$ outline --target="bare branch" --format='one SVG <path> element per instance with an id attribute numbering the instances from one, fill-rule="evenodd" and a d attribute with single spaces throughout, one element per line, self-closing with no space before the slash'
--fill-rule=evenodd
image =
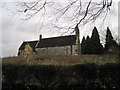
<path id="1" fill-rule="evenodd" d="M 103 19 L 103 21 L 105 21 L 108 13 L 110 10 L 111 5 L 112 7 L 112 0 L 102 0 L 98 2 L 93 2 L 93 0 L 89 0 L 88 2 L 82 2 L 82 0 L 68 0 L 68 2 L 64 3 L 64 4 L 60 2 L 51 0 L 38 0 L 33 2 L 27 3 L 29 2 L 24 2 L 20 3 L 22 7 L 24 7 L 23 13 L 24 12 L 26 16 L 27 17 L 23 20 L 28 20 L 37 14 L 39 14 L 44 15 L 44 19 L 45 17 L 46 13 L 50 12 L 49 18 L 50 16 L 51 20 L 49 20 L 53 23 L 50 23 L 55 25 L 52 25 L 56 28 L 60 29 L 59 30 L 63 29 L 72 30 L 73 32 L 73 28 L 77 25 L 82 26 L 80 25 L 84 25 L 88 23 L 93 22 L 101 15 Z M 62 5 L 61 6 L 57 6 L 58 3 Z M 68 24 L 66 25 L 62 24 L 65 22 Z M 44 23 L 40 24 L 43 25 L 43 24 Z M 61 25 L 58 24 L 62 23 L 61 24 Z M 50 9 L 48 10 L 49 7 Z M 50 4 L 50 7 L 49 6 Z"/>
<path id="2" fill-rule="evenodd" d="M 84 17 L 79 21 L 77 25 L 79 25 L 80 24 L 82 20 L 84 20 L 87 15 L 89 8 L 90 5 L 92 0 L 89 1 L 91 2 L 89 2 L 87 7 L 85 13 Z"/>

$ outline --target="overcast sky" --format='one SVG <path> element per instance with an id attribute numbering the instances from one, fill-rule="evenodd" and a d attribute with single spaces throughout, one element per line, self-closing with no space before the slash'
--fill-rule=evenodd
<path id="1" fill-rule="evenodd" d="M 26 22 L 22 22 L 24 21 L 20 19 L 22 18 L 20 17 L 24 16 L 24 13 L 16 13 L 16 9 L 17 7 L 10 3 L 13 1 L 11 0 L 11 2 L 2 2 L 2 4 L 0 4 L 0 23 L 1 27 L 0 32 L 0 36 L 2 36 L 1 42 L 0 43 L 0 47 L 2 50 L 0 52 L 1 53 L 0 57 L 15 56 L 17 55 L 18 49 L 24 40 L 25 41 L 37 40 L 39 39 L 39 35 L 42 34 L 43 36 L 43 38 L 59 36 L 63 32 L 56 29 L 51 28 L 50 22 L 45 22 L 45 23 L 40 31 L 40 27 L 41 29 L 40 24 L 42 23 L 38 23 L 40 18 L 37 17 L 39 17 L 38 15 L 30 20 Z M 114 3 L 113 7 L 106 20 L 104 23 L 99 22 L 100 18 L 96 22 L 92 24 L 88 24 L 87 26 L 82 26 L 80 27 L 81 31 L 80 35 L 81 37 L 80 39 L 82 40 L 83 35 L 91 35 L 91 31 L 95 25 L 97 27 L 99 32 L 101 36 L 101 39 L 104 39 L 106 31 L 105 33 L 107 26 L 111 28 L 110 29 L 114 37 L 117 38 L 118 32 L 118 15 L 117 11 L 118 7 L 117 8 L 117 3 L 118 2 Z"/>

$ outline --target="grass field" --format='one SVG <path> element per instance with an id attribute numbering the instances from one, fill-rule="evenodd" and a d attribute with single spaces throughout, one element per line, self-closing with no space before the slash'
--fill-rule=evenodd
<path id="1" fill-rule="evenodd" d="M 2 58 L 2 64 L 17 64 L 21 65 L 19 64 L 23 65 L 21 64 L 34 65 L 53 65 L 62 66 L 60 65 L 67 66 L 79 64 L 94 63 L 98 65 L 103 65 L 107 63 L 117 63 L 120 61 L 116 58 L 118 57 L 114 55 L 87 55 L 71 56 L 57 56 L 41 55 L 31 55 L 26 57 L 18 56 L 20 57 L 15 56 L 11 57 Z"/>

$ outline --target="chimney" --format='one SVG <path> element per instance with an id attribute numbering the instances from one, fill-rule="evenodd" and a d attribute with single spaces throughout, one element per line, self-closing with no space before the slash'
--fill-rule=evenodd
<path id="1" fill-rule="evenodd" d="M 42 38 L 42 35 L 39 36 L 39 42 Z"/>

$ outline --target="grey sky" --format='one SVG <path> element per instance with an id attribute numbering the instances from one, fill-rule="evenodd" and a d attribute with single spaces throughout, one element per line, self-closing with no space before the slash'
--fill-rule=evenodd
<path id="1" fill-rule="evenodd" d="M 0 24 L 2 28 L 0 30 L 0 34 L 2 34 L 2 39 L 0 45 L 1 50 L 2 48 L 2 55 L 0 55 L 0 57 L 13 56 L 17 55 L 17 52 L 19 47 L 22 43 L 25 39 L 25 41 L 29 40 L 38 40 L 39 36 L 39 34 L 42 34 L 43 36 L 43 38 L 50 37 L 52 37 L 57 36 L 62 34 L 60 33 L 65 31 L 60 31 L 56 29 L 53 29 L 49 22 L 46 21 L 41 30 L 40 31 L 40 26 L 41 22 L 39 22 L 39 19 L 42 19 L 38 16 L 40 15 L 35 15 L 37 16 L 28 21 L 23 23 L 23 21 L 19 19 L 24 16 L 24 13 L 19 14 L 15 14 L 15 6 L 14 6 L 7 2 L 5 2 L 3 3 L 5 4 L 0 6 L 0 11 L 2 14 L 2 16 L 0 16 L 1 17 L 0 20 L 1 21 Z M 105 29 L 108 27 L 106 26 L 110 27 L 112 33 L 115 38 L 117 38 L 118 31 L 118 27 L 117 8 L 117 1 L 116 3 L 111 10 L 110 15 L 109 13 L 108 17 L 104 23 L 103 25 L 103 22 L 99 22 L 100 20 L 100 18 L 98 18 L 98 19 L 95 23 L 91 24 L 87 24 L 87 26 L 82 26 L 80 27 L 81 33 L 81 38 L 84 35 L 91 35 L 91 31 L 95 25 L 97 27 L 99 32 L 100 32 L 101 38 L 102 39 L 104 39 L 105 36 L 104 36 L 106 32 L 105 33 Z M 11 13 L 12 12 L 14 13 Z"/>

